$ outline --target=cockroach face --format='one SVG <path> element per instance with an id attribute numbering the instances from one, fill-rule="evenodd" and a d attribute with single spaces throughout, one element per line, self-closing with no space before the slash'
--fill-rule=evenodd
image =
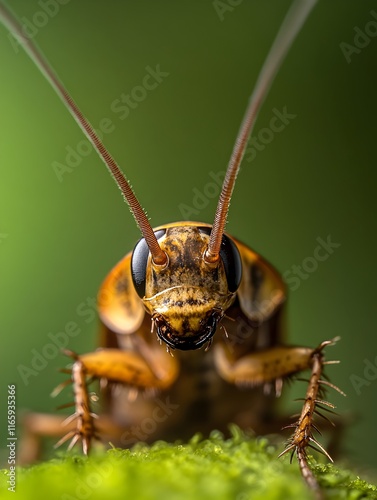
<path id="1" fill-rule="evenodd" d="M 237 247 L 229 237 L 223 236 L 219 262 L 215 264 L 207 264 L 203 257 L 209 242 L 210 227 L 179 226 L 163 229 L 155 232 L 159 245 L 169 258 L 166 266 L 156 266 L 152 261 L 145 240 L 141 239 L 135 247 L 132 258 L 132 274 L 135 287 L 147 310 L 151 315 L 158 337 L 170 347 L 185 350 L 196 349 L 211 341 L 218 324 L 227 308 L 233 303 L 241 278 L 241 260 Z"/>

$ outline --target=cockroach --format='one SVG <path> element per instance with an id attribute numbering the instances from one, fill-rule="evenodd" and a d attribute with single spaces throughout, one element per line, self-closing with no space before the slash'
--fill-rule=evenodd
<path id="1" fill-rule="evenodd" d="M 324 377 L 323 371 L 325 363 L 324 348 L 336 342 L 337 338 L 322 342 L 315 348 L 284 345 L 282 335 L 282 313 L 286 295 L 285 283 L 272 265 L 242 242 L 226 233 L 225 228 L 232 193 L 245 149 L 261 105 L 289 48 L 314 5 L 316 0 L 296 0 L 287 15 L 265 61 L 247 107 L 225 176 L 213 224 L 189 221 L 171 223 L 153 228 L 124 175 L 34 42 L 23 34 L 20 24 L 4 4 L 0 4 L 0 19 L 20 43 L 57 93 L 108 168 L 129 206 L 142 235 L 134 248 L 111 271 L 102 284 L 98 297 L 98 310 L 101 323 L 100 349 L 81 355 L 66 350 L 73 359 L 70 379 L 58 387 L 55 394 L 72 382 L 75 412 L 67 419 L 46 415 L 31 415 L 26 424 L 28 435 L 63 435 L 56 446 L 71 439 L 69 449 L 80 441 L 84 454 L 88 454 L 95 438 L 127 446 L 138 440 L 186 438 L 197 431 L 209 432 L 214 424 L 221 430 L 231 421 L 260 432 L 276 429 L 273 412 L 275 397 L 280 395 L 284 380 L 306 370 L 311 372 L 301 414 L 296 422 L 287 426 L 294 428 L 294 433 L 280 456 L 288 452 L 296 453 L 304 481 L 321 497 L 321 490 L 308 462 L 307 449 L 312 448 L 332 459 L 313 434 L 318 430 L 313 416 L 319 415 L 331 423 L 322 411 L 334 408 L 323 396 L 328 386 L 342 392 Z M 92 398 L 87 385 L 94 379 L 99 379 L 107 409 L 99 416 L 92 412 Z M 157 424 L 147 432 L 139 424 L 153 414 Z M 235 390 L 234 386 L 248 388 L 248 392 Z"/>

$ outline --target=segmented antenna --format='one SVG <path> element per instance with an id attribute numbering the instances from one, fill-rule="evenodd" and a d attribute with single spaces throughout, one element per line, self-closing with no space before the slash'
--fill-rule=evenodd
<path id="1" fill-rule="evenodd" d="M 208 248 L 204 258 L 207 262 L 212 263 L 218 261 L 222 238 L 226 223 L 231 198 L 236 179 L 245 150 L 257 117 L 259 110 L 284 59 L 290 47 L 317 0 L 295 0 L 287 14 L 284 20 L 261 70 L 242 122 L 228 166 L 217 208 Z"/>
<path id="2" fill-rule="evenodd" d="M 66 106 L 82 130 L 107 167 L 122 193 L 150 250 L 154 263 L 158 265 L 164 265 L 167 261 L 167 257 L 160 247 L 155 235 L 146 215 L 125 176 L 96 133 L 92 126 L 82 113 L 52 68 L 35 42 L 25 36 L 22 29 L 22 25 L 6 6 L 1 1 L 0 6 L 0 20 L 3 24 L 17 40 L 47 80 Z"/>

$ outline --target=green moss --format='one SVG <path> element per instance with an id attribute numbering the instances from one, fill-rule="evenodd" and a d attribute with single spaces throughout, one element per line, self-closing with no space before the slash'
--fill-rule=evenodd
<path id="1" fill-rule="evenodd" d="M 161 499 L 195 499 L 270 500 L 296 498 L 302 500 L 314 498 L 303 483 L 296 463 L 290 464 L 288 456 L 278 460 L 276 448 L 265 438 L 248 437 L 233 426 L 231 439 L 224 440 L 221 434 L 214 431 L 208 440 L 203 440 L 197 435 L 188 444 L 158 442 L 151 446 L 137 445 L 131 450 L 112 449 L 105 453 L 97 453 L 88 458 L 66 453 L 52 460 L 27 468 L 19 468 L 17 475 L 17 500 L 41 498 L 66 500 L 101 499 L 112 500 L 134 498 L 138 500 Z M 350 472 L 329 465 L 315 464 L 314 468 L 321 484 L 330 499 L 342 499 L 377 498 L 377 487 L 363 481 Z M 1 471 L 0 482 L 0 498 L 11 498 L 12 493 L 7 493 L 7 471 Z"/>

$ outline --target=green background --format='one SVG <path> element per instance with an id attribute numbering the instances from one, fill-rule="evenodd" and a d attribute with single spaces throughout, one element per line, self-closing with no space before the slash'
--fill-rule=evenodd
<path id="1" fill-rule="evenodd" d="M 275 107 L 298 116 L 251 161 L 244 161 L 229 214 L 228 232 L 248 243 L 284 273 L 313 255 L 317 239 L 329 236 L 342 245 L 291 293 L 288 306 L 289 338 L 292 343 L 313 345 L 339 334 L 343 339 L 327 353 L 340 361 L 341 365 L 327 368 L 332 380 L 348 394 L 346 400 L 331 393 L 330 400 L 337 404 L 340 414 L 353 414 L 356 421 L 349 427 L 344 445 L 350 461 L 372 471 L 377 463 L 376 447 L 377 375 L 356 391 L 351 376 L 364 377 L 365 360 L 376 366 L 377 346 L 375 320 L 376 258 L 376 196 L 375 187 L 377 38 L 373 38 L 348 64 L 340 48 L 340 42 L 354 44 L 355 26 L 364 30 L 377 1 L 320 1 L 291 50 L 262 109 L 253 135 L 268 125 Z M 202 191 L 211 180 L 209 173 L 225 170 L 250 91 L 290 1 L 242 1 L 220 19 L 211 1 L 70 1 L 36 33 L 35 39 L 94 126 L 106 117 L 112 120 L 115 130 L 104 137 L 107 146 L 126 173 L 155 226 L 182 219 L 180 204 L 193 205 L 193 188 Z M 100 160 L 92 153 L 59 182 L 51 166 L 54 161 L 64 162 L 66 145 L 76 146 L 84 136 L 52 90 L 23 52 L 16 53 L 2 27 L 0 31 L 0 123 L 1 205 L 0 242 L 1 365 L 0 407 L 5 409 L 7 384 L 17 383 L 18 408 L 52 412 L 57 404 L 48 394 L 64 377 L 56 371 L 68 361 L 59 354 L 25 386 L 19 374 L 19 365 L 31 366 L 32 348 L 40 352 L 48 341 L 48 334 L 60 332 L 68 321 L 76 321 L 82 331 L 67 346 L 80 353 L 95 348 L 97 323 L 77 315 L 77 307 L 89 297 L 95 297 L 99 285 L 112 266 L 133 247 L 140 234 L 117 189 Z M 111 102 L 141 83 L 148 67 L 159 66 L 170 75 L 122 120 L 111 109 Z M 30 21 L 42 8 L 35 0 L 13 0 L 14 12 Z M 216 203 L 213 199 L 191 219 L 212 222 Z M 287 408 L 298 409 L 292 398 L 303 394 L 304 386 L 299 383 L 285 394 Z M 1 410 L 0 431 L 6 431 L 5 410 Z M 67 392 L 58 402 L 67 401 Z"/>

